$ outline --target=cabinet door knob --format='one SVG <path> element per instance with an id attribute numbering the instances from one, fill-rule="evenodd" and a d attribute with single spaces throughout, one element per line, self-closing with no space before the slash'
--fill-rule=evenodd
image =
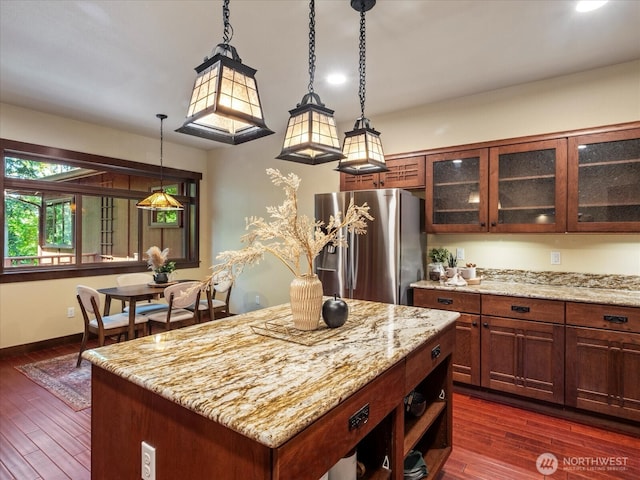
<path id="1" fill-rule="evenodd" d="M 497 225 L 497 223 L 495 222 L 491 222 L 491 226 L 494 227 L 498 226 Z"/>
<path id="2" fill-rule="evenodd" d="M 483 325 L 485 328 L 489 328 L 489 326 L 488 322 L 484 322 Z"/>
<path id="3" fill-rule="evenodd" d="M 381 186 L 384 186 L 384 181 L 381 180 L 380 183 Z"/>
<path id="4" fill-rule="evenodd" d="M 377 187 L 378 183 L 377 185 L 377 182 L 374 181 L 373 184 L 374 187 Z"/>
<path id="5" fill-rule="evenodd" d="M 472 324 L 472 326 L 476 327 L 477 326 L 477 322 L 475 321 L 473 321 Z"/>
<path id="6" fill-rule="evenodd" d="M 485 227 L 486 225 L 486 223 L 485 222 L 481 222 L 480 225 L 481 227 Z"/>

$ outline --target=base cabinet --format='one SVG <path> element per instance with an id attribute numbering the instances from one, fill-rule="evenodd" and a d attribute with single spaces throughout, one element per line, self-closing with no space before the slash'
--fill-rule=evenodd
<path id="1" fill-rule="evenodd" d="M 413 297 L 415 306 L 463 312 L 456 322 L 456 346 L 452 359 L 452 373 L 453 381 L 633 421 L 640 422 L 640 308 L 483 294 L 435 289 L 415 288 Z"/>
<path id="2" fill-rule="evenodd" d="M 482 315 L 481 352 L 481 385 L 493 389 L 560 404 L 564 403 L 564 325 L 488 316 Z"/>
<path id="3" fill-rule="evenodd" d="M 570 406 L 640 422 L 640 308 L 620 307 L 605 305 L 596 305 L 567 302 L 567 313 L 566 354 L 567 363 L 566 374 L 566 403 Z"/>

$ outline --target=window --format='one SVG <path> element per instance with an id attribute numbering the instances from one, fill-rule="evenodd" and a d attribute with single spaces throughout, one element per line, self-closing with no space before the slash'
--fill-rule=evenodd
<path id="1" fill-rule="evenodd" d="M 4 259 L 0 272 L 0 282 L 6 282 L 82 276 L 138 271 L 145 264 L 144 253 L 151 245 L 170 249 L 169 257 L 181 267 L 195 267 L 199 266 L 198 249 L 198 222 L 200 173 L 164 168 L 164 178 L 170 180 L 166 189 L 186 207 L 182 212 L 153 212 L 136 208 L 135 204 L 159 186 L 159 169 L 151 165 L 5 140 L 0 140 L 2 151 L 2 185 L 4 199 L 1 219 L 4 227 L 0 234 Z"/>

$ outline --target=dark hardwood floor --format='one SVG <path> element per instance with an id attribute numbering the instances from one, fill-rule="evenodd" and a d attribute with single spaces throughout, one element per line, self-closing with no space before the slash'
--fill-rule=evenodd
<path id="1" fill-rule="evenodd" d="M 640 476 L 640 439 L 633 437 L 460 394 L 454 394 L 453 452 L 438 480 L 514 480 L 537 479 L 595 480 L 604 479 L 637 480 Z M 78 351 L 79 346 L 75 344 L 0 360 L 0 479 L 90 479 L 90 430 L 91 408 L 76 413 L 58 399 L 17 371 L 15 365 Z M 546 477 L 536 470 L 536 460 L 542 453 L 553 453 L 561 465 L 555 473 Z M 622 469 L 613 471 L 585 464 L 612 460 L 626 463 Z"/>

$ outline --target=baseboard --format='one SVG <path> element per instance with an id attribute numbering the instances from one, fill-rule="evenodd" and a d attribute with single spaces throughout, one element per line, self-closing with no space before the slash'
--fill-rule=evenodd
<path id="1" fill-rule="evenodd" d="M 562 405 L 558 405 L 525 398 L 501 392 L 497 392 L 478 387 L 458 383 L 454 383 L 454 392 L 480 398 L 486 400 L 511 406 L 525 409 L 539 413 L 580 423 L 601 428 L 606 430 L 625 434 L 640 438 L 640 424 L 629 420 L 608 416 L 593 412 L 589 412 Z"/>
<path id="2" fill-rule="evenodd" d="M 63 345 L 71 344 L 80 342 L 82 338 L 82 333 L 79 333 L 70 335 L 21 345 L 8 347 L 0 349 L 0 359 L 21 355 L 36 351 Z"/>

